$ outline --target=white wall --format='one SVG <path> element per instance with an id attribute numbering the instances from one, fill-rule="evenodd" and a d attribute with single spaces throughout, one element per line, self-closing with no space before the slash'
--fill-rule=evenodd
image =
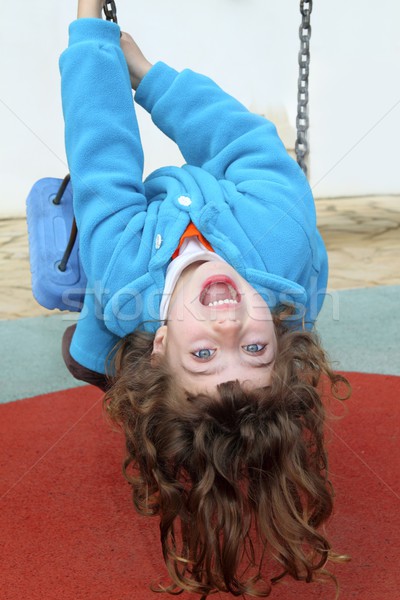
<path id="1" fill-rule="evenodd" d="M 400 194 L 399 145 L 398 141 L 400 129 L 400 80 L 399 73 L 400 43 L 399 38 L 400 4 L 394 0 L 347 0 L 314 2 L 313 21 L 311 78 L 310 141 L 312 149 L 311 179 L 316 196 L 327 196 L 369 194 Z"/>
<path id="2" fill-rule="evenodd" d="M 400 170 L 397 166 L 397 135 L 400 130 L 400 84 L 398 74 L 399 42 L 395 25 L 400 22 L 400 5 L 393 0 L 381 0 L 379 4 L 370 0 L 314 2 L 310 94 L 310 140 L 312 151 L 310 162 L 311 183 L 316 196 L 400 193 Z M 151 61 L 162 59 L 179 69 L 187 66 L 210 75 L 253 110 L 269 114 L 286 114 L 295 127 L 299 12 L 297 0 L 213 0 L 147 0 L 141 3 L 128 0 L 116 0 L 121 27 L 133 34 Z M 43 176 L 63 176 L 68 171 L 63 146 L 63 130 L 59 89 L 58 56 L 67 44 L 67 26 L 75 16 L 75 4 L 45 0 L 37 4 L 26 0 L 14 0 L 3 13 L 0 24 L 0 118 L 1 128 L 0 161 L 0 215 L 23 214 L 26 195 L 34 181 Z M 147 115 L 140 110 L 139 115 L 146 158 L 146 172 L 167 163 L 181 164 L 182 159 L 172 143 L 156 132 Z"/>

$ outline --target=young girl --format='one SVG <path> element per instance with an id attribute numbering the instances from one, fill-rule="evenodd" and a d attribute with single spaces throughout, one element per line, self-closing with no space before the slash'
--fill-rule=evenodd
<path id="1" fill-rule="evenodd" d="M 161 62 L 151 66 L 130 36 L 121 34 L 118 25 L 101 20 L 102 0 L 78 0 L 78 20 L 71 24 L 69 46 L 60 59 L 67 148 L 79 232 L 81 260 L 89 282 L 78 327 L 67 330 L 63 352 L 68 366 L 76 376 L 106 389 L 107 410 L 125 431 L 128 454 L 124 469 L 134 489 L 134 503 L 141 514 L 159 515 L 163 555 L 172 580 L 169 592 L 188 590 L 205 596 L 216 591 L 267 596 L 273 582 L 286 573 L 309 582 L 323 571 L 327 559 L 335 557 L 319 527 L 332 513 L 332 493 L 326 473 L 320 376 L 325 373 L 333 386 L 341 379 L 332 372 L 311 329 L 322 303 L 327 279 L 326 251 L 316 228 L 314 202 L 304 174 L 286 152 L 271 123 L 251 113 L 209 79 L 185 69 L 181 74 Z M 135 100 L 150 113 L 155 124 L 179 145 L 187 165 L 159 169 L 142 182 L 143 156 L 130 88 L 136 89 Z M 267 575 L 264 564 L 267 554 L 282 566 L 273 576 Z"/>

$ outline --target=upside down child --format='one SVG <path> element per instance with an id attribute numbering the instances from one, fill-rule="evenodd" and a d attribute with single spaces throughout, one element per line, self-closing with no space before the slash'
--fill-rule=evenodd
<path id="1" fill-rule="evenodd" d="M 323 437 L 324 411 L 320 381 L 322 374 L 333 389 L 342 378 L 333 372 L 312 328 L 323 301 L 327 280 L 327 255 L 316 225 L 314 201 L 304 174 L 286 152 L 272 123 L 248 110 L 209 79 L 187 69 L 179 73 L 162 62 L 150 65 L 132 38 L 113 23 L 101 20 L 102 0 L 78 0 L 78 19 L 71 24 L 69 46 L 60 59 L 67 153 L 70 169 L 82 264 L 89 281 L 83 310 L 76 328 L 69 328 L 64 337 L 63 355 L 73 375 L 105 389 L 107 410 L 125 433 L 128 454 L 123 467 L 133 487 L 135 506 L 143 515 L 159 515 L 162 551 L 172 582 L 167 591 L 187 590 L 205 596 L 216 591 L 263 596 L 270 594 L 271 583 L 287 573 L 296 579 L 312 581 L 323 572 L 328 559 L 339 560 L 320 528 L 332 513 L 332 496 Z M 137 103 L 147 110 L 158 128 L 178 144 L 186 162 L 185 166 L 160 168 L 143 181 L 143 156 L 131 89 Z M 275 577 L 266 577 L 263 564 L 267 552 L 279 566 Z"/>

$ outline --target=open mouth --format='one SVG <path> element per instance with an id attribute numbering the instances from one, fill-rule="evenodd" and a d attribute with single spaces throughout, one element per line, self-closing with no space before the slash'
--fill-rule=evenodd
<path id="1" fill-rule="evenodd" d="M 240 302 L 240 295 L 233 281 L 228 277 L 224 275 L 215 275 L 205 281 L 199 300 L 202 305 L 212 307 L 212 306 L 235 305 Z"/>

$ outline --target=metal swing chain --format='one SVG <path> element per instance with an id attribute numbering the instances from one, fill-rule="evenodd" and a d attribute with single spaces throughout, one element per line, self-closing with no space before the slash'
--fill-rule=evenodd
<path id="1" fill-rule="evenodd" d="M 300 49 L 298 56 L 299 71 L 297 103 L 297 115 L 296 122 L 297 136 L 295 144 L 295 150 L 297 162 L 307 176 L 307 170 L 306 159 L 309 152 L 308 133 L 309 122 L 308 109 L 308 101 L 309 97 L 308 90 L 310 51 L 311 26 L 310 21 L 312 9 L 312 0 L 300 0 L 300 10 L 302 17 L 301 25 L 299 29 Z"/>
<path id="2" fill-rule="evenodd" d="M 68 261 L 74 247 L 78 232 L 75 217 L 73 220 L 68 243 L 58 267 L 59 271 L 66 272 Z M 104 15 L 105 13 L 106 20 L 117 23 L 117 14 L 116 5 L 114 0 L 105 0 L 103 7 Z M 64 179 L 53 202 L 55 204 L 60 204 L 62 196 L 70 180 L 70 175 L 68 174 Z"/>
<path id="3" fill-rule="evenodd" d="M 117 18 L 117 14 L 116 5 L 114 0 L 106 0 L 103 6 L 103 10 L 107 20 L 112 21 L 115 23 L 118 23 Z"/>

